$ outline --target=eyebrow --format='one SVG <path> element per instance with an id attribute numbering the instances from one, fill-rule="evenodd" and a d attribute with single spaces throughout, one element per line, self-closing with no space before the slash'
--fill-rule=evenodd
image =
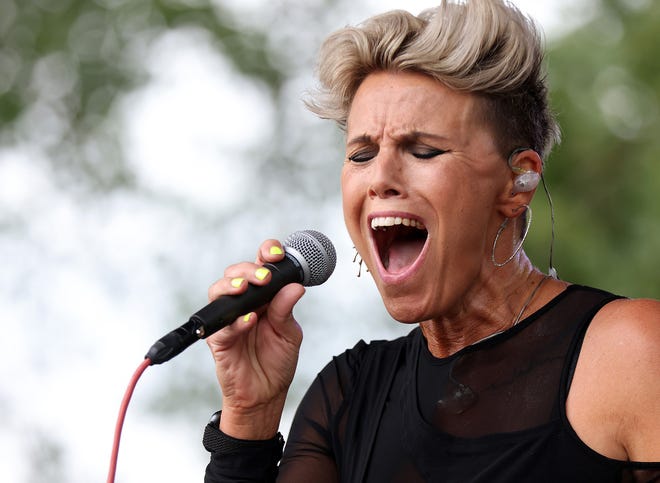
<path id="1" fill-rule="evenodd" d="M 373 138 L 366 134 L 362 134 L 364 135 L 357 136 L 353 138 L 345 144 L 349 146 L 356 144 L 372 143 L 373 142 Z"/>
<path id="2" fill-rule="evenodd" d="M 440 141 L 445 142 L 449 139 L 445 136 L 425 132 L 421 131 L 412 131 L 412 132 L 401 136 L 401 138 L 410 141 L 416 141 L 422 138 L 428 138 L 436 141 Z"/>
<path id="3" fill-rule="evenodd" d="M 449 140 L 445 136 L 419 131 L 413 131 L 395 137 L 400 141 L 403 141 L 409 143 L 416 141 L 422 138 L 428 138 L 437 141 L 445 142 Z M 345 144 L 349 146 L 356 144 L 373 143 L 373 137 L 367 134 L 363 134 L 353 138 Z"/>

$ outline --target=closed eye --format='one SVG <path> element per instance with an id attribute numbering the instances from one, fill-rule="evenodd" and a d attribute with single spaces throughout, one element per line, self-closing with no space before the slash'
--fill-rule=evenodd
<path id="1" fill-rule="evenodd" d="M 374 158 L 377 153 L 372 150 L 367 150 L 365 151 L 359 151 L 347 157 L 347 159 L 352 162 L 357 163 L 362 163 L 367 162 Z"/>
<path id="2" fill-rule="evenodd" d="M 434 149 L 436 150 L 422 151 L 416 151 L 418 152 L 413 151 L 412 154 L 415 157 L 419 159 L 431 159 L 437 156 L 439 156 L 448 152 L 449 151 L 438 149 Z"/>

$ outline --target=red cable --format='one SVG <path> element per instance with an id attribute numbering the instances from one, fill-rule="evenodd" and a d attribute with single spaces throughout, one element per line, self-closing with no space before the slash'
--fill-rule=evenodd
<path id="1" fill-rule="evenodd" d="M 130 400 L 135 387 L 141 375 L 152 362 L 150 358 L 145 358 L 133 375 L 130 381 L 121 404 L 118 418 L 116 423 L 114 439 L 112 452 L 107 480 L 107 483 L 114 483 L 118 456 L 119 446 L 123 424 Z"/>

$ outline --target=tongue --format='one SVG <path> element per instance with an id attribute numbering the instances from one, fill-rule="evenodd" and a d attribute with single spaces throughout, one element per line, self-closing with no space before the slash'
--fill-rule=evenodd
<path id="1" fill-rule="evenodd" d="M 398 273 L 403 271 L 411 265 L 412 265 L 419 255 L 423 247 L 424 243 L 424 239 L 416 239 L 414 240 L 400 240 L 393 243 L 389 248 L 385 262 L 385 266 L 390 273 Z"/>

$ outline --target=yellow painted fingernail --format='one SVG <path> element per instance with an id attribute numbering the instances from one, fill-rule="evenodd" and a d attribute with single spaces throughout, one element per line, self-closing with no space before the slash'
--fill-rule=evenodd
<path id="1" fill-rule="evenodd" d="M 245 322 L 249 322 L 251 317 L 251 313 L 247 313 L 249 314 L 244 315 L 243 320 Z"/>
<path id="2" fill-rule="evenodd" d="M 231 280 L 231 283 L 232 287 L 237 288 L 239 288 L 242 284 L 244 280 L 243 278 L 235 278 Z"/>
<path id="3" fill-rule="evenodd" d="M 270 273 L 268 269 L 262 267 L 256 270 L 255 275 L 259 280 L 264 280 L 268 275 Z"/>
<path id="4" fill-rule="evenodd" d="M 272 246 L 270 249 L 270 254 L 273 255 L 279 255 L 283 254 L 283 252 L 281 248 L 277 246 Z"/>

